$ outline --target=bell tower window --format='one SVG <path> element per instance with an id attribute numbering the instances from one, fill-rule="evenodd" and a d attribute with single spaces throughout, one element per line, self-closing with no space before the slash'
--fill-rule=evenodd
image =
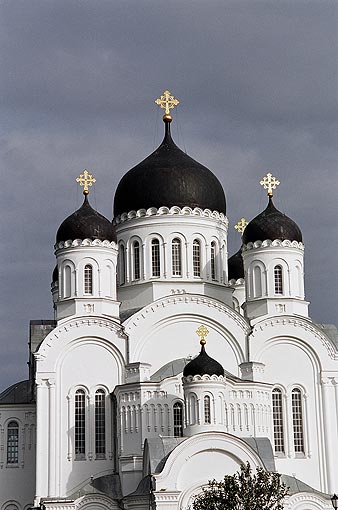
<path id="1" fill-rule="evenodd" d="M 93 273 L 92 266 L 88 264 L 84 266 L 84 293 L 89 295 L 92 294 L 93 290 Z"/>
<path id="2" fill-rule="evenodd" d="M 276 265 L 274 268 L 274 286 L 275 294 L 283 294 L 283 271 L 281 266 L 280 265 Z"/>
<path id="3" fill-rule="evenodd" d="M 133 258 L 134 280 L 139 280 L 140 278 L 140 245 L 138 241 L 135 241 L 133 244 Z"/>
<path id="4" fill-rule="evenodd" d="M 278 387 L 272 391 L 272 405 L 273 419 L 274 441 L 275 454 L 280 454 L 284 453 L 284 430 L 283 417 L 282 396 L 282 392 Z"/>
<path id="5" fill-rule="evenodd" d="M 12 421 L 8 423 L 7 432 L 7 464 L 18 464 L 19 446 L 19 426 L 16 421 Z"/>
<path id="6" fill-rule="evenodd" d="M 211 422 L 211 411 L 210 396 L 208 395 L 207 394 L 204 398 L 204 423 L 206 424 L 210 424 Z"/>
<path id="7" fill-rule="evenodd" d="M 295 453 L 305 453 L 304 443 L 303 420 L 302 398 L 302 394 L 300 388 L 296 388 L 292 390 L 292 409 L 293 427 L 294 443 Z"/>
<path id="8" fill-rule="evenodd" d="M 105 394 L 104 390 L 100 389 L 95 392 L 95 448 L 96 458 L 101 459 L 105 457 L 105 399 Z"/>
<path id="9" fill-rule="evenodd" d="M 159 277 L 160 275 L 160 249 L 159 240 L 157 239 L 153 239 L 151 243 L 151 252 L 152 272 L 152 277 Z"/>
<path id="10" fill-rule="evenodd" d="M 126 280 L 126 268 L 125 251 L 125 247 L 121 244 L 119 247 L 119 284 L 121 285 L 125 284 Z"/>
<path id="11" fill-rule="evenodd" d="M 182 272 L 181 248 L 181 243 L 180 239 L 176 238 L 172 240 L 172 272 L 173 276 L 181 276 Z"/>
<path id="12" fill-rule="evenodd" d="M 212 241 L 211 244 L 211 260 L 210 258 L 211 266 L 211 278 L 212 280 L 216 280 L 216 245 L 215 241 Z"/>
<path id="13" fill-rule="evenodd" d="M 200 242 L 198 239 L 194 239 L 193 244 L 193 274 L 196 278 L 201 276 L 201 249 Z"/>
<path id="14" fill-rule="evenodd" d="M 183 435 L 183 404 L 180 402 L 176 402 L 173 407 L 173 412 L 174 432 L 174 436 L 177 437 L 182 437 Z"/>
<path id="15" fill-rule="evenodd" d="M 75 394 L 75 458 L 78 460 L 85 458 L 85 409 L 85 392 L 82 390 L 77 390 Z"/>

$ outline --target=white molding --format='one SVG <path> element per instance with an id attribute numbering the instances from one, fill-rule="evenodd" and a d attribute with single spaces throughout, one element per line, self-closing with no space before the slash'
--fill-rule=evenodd
<path id="1" fill-rule="evenodd" d="M 297 248 L 302 251 L 304 251 L 304 244 L 301 242 L 286 240 L 281 240 L 279 239 L 273 240 L 268 239 L 263 241 L 259 240 L 255 241 L 254 243 L 250 242 L 242 247 L 242 251 L 247 251 L 255 249 L 267 248 L 276 247 Z"/>
<path id="2" fill-rule="evenodd" d="M 113 223 L 115 225 L 137 218 L 153 216 L 161 216 L 165 215 L 176 216 L 201 216 L 207 218 L 215 219 L 222 222 L 227 226 L 228 224 L 228 220 L 226 216 L 222 213 L 208 209 L 203 210 L 199 208 L 195 208 L 185 207 L 181 208 L 177 206 L 173 206 L 170 208 L 163 206 L 159 208 L 153 207 L 146 209 L 133 210 L 128 212 L 123 213 L 115 217 Z"/>

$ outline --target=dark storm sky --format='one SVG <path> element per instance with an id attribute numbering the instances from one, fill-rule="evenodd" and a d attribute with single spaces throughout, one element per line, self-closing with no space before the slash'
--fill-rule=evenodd
<path id="1" fill-rule="evenodd" d="M 109 0 L 11 0 L 0 3 L 1 181 L 1 362 L 0 389 L 27 376 L 28 323 L 30 319 L 52 318 L 50 287 L 51 275 L 55 262 L 53 251 L 56 230 L 63 219 L 80 206 L 83 197 L 74 180 L 84 168 L 91 169 L 97 180 L 90 202 L 102 213 L 110 218 L 114 191 L 121 176 L 150 153 L 160 142 L 163 134 L 162 113 L 153 102 L 167 87 L 181 102 L 174 115 L 172 130 L 175 141 L 191 156 L 210 168 L 220 179 L 226 192 L 230 225 L 229 244 L 230 255 L 239 249 L 240 239 L 233 226 L 242 215 L 251 220 L 266 206 L 266 195 L 258 183 L 268 170 L 279 178 L 281 185 L 275 195 L 275 205 L 297 222 L 302 229 L 306 250 L 306 291 L 313 320 L 338 324 L 337 219 L 338 174 L 337 169 L 337 104 L 338 2 L 325 0 L 207 0 Z"/>

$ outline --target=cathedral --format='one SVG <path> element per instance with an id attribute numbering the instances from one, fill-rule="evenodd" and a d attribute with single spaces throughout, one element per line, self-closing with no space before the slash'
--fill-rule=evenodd
<path id="1" fill-rule="evenodd" d="M 224 190 L 214 174 L 179 148 L 171 138 L 171 111 L 179 102 L 166 90 L 156 102 L 164 111 L 164 139 L 156 150 L 124 175 L 115 191 L 112 222 L 91 206 L 89 192 L 96 179 L 85 169 L 77 180 L 83 188 L 84 200 L 82 206 L 65 219 L 57 230 L 55 246 L 56 265 L 52 275 L 52 320 L 31 320 L 29 344 L 29 379 L 15 384 L 0 393 L 0 510 L 149 510 L 187 510 L 196 495 L 212 479 L 235 473 L 243 463 L 281 474 L 290 491 L 283 506 L 287 510 L 316 510 L 333 508 L 329 497 L 338 489 L 338 331 L 336 326 L 312 322 L 304 292 L 304 246 L 301 228 L 274 205 L 273 195 L 280 181 L 269 172 L 260 182 L 267 193 L 266 208 L 249 222 L 242 218 L 236 226 L 243 238 L 238 253 L 228 256 L 228 223 Z"/>

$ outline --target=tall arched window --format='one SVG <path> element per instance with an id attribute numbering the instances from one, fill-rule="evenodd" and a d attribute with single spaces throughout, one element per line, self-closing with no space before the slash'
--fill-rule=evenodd
<path id="1" fill-rule="evenodd" d="M 211 411 L 210 396 L 208 395 L 207 394 L 204 398 L 204 423 L 206 424 L 210 424 L 211 422 Z"/>
<path id="2" fill-rule="evenodd" d="M 182 259 L 181 250 L 181 243 L 180 239 L 176 238 L 172 240 L 172 272 L 173 276 L 181 276 L 182 272 L 182 262 L 181 257 Z"/>
<path id="3" fill-rule="evenodd" d="M 157 239 L 153 239 L 151 243 L 151 253 L 152 273 L 152 277 L 159 277 L 160 275 L 160 247 L 159 240 Z"/>
<path id="4" fill-rule="evenodd" d="M 92 294 L 93 290 L 93 270 L 91 265 L 90 264 L 86 264 L 84 268 L 84 293 L 87 294 Z"/>
<path id="5" fill-rule="evenodd" d="M 272 392 L 272 404 L 273 420 L 274 442 L 275 453 L 285 453 L 284 444 L 284 432 L 283 413 L 283 409 L 282 392 L 279 388 L 275 388 Z"/>
<path id="6" fill-rule="evenodd" d="M 85 403 L 85 392 L 82 390 L 77 390 L 75 394 L 75 427 L 74 431 L 75 441 L 75 457 L 77 460 L 84 459 L 85 455 L 85 412 L 86 408 Z"/>
<path id="7" fill-rule="evenodd" d="M 64 298 L 69 298 L 71 295 L 71 267 L 68 265 L 67 264 L 64 268 L 64 281 L 63 279 L 64 287 L 64 293 L 63 291 Z"/>
<path id="8" fill-rule="evenodd" d="M 211 260 L 210 258 L 211 266 L 211 278 L 212 280 L 216 280 L 216 245 L 215 241 L 212 241 L 211 244 Z"/>
<path id="9" fill-rule="evenodd" d="M 256 265 L 253 269 L 253 273 L 254 291 L 254 297 L 261 297 L 262 295 L 262 272 L 260 267 Z"/>
<path id="10" fill-rule="evenodd" d="M 119 284 L 121 285 L 125 284 L 126 280 L 126 268 L 125 251 L 125 247 L 121 244 L 120 243 L 119 250 Z"/>
<path id="11" fill-rule="evenodd" d="M 133 274 L 134 280 L 136 280 L 140 279 L 140 245 L 138 241 L 134 241 L 133 246 Z"/>
<path id="12" fill-rule="evenodd" d="M 196 278 L 201 276 L 201 249 L 200 242 L 198 239 L 194 239 L 193 244 L 193 274 Z"/>
<path id="13" fill-rule="evenodd" d="M 106 450 L 105 437 L 105 394 L 104 390 L 100 389 L 95 392 L 95 450 L 96 458 L 101 459 L 105 457 Z"/>
<path id="14" fill-rule="evenodd" d="M 183 435 L 183 404 L 180 402 L 176 402 L 173 407 L 173 412 L 174 432 L 174 436 L 177 437 L 182 437 Z"/>
<path id="15" fill-rule="evenodd" d="M 7 464 L 18 464 L 19 446 L 19 424 L 15 421 L 10 421 L 7 427 Z"/>
<path id="16" fill-rule="evenodd" d="M 283 294 L 283 273 L 282 266 L 278 265 L 277 264 L 274 268 L 274 286 L 275 294 Z"/>
<path id="17" fill-rule="evenodd" d="M 295 453 L 305 453 L 304 442 L 304 427 L 303 420 L 302 397 L 302 391 L 298 388 L 294 388 L 292 391 L 292 413 L 293 427 L 294 443 Z"/>

